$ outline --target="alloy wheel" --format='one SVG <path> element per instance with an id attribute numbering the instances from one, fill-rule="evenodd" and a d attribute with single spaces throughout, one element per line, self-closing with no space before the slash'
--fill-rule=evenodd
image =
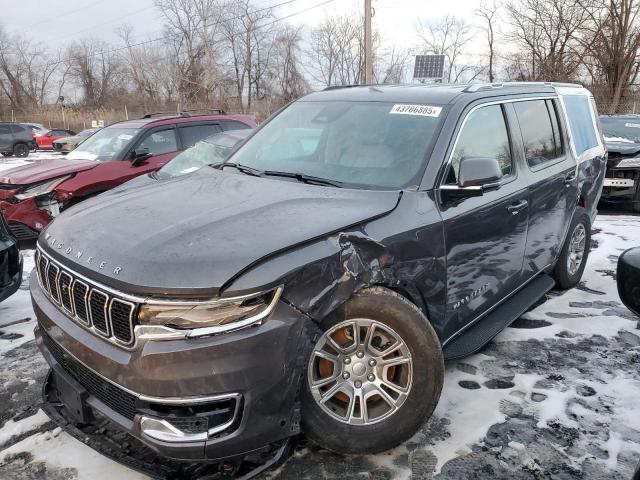
<path id="1" fill-rule="evenodd" d="M 408 346 L 394 330 L 380 322 L 369 319 L 352 319 L 337 324 L 322 335 L 314 347 L 308 366 L 308 382 L 311 393 L 316 402 L 325 413 L 341 422 L 352 425 L 368 425 L 382 421 L 397 412 L 407 398 L 411 390 L 413 375 L 413 363 Z"/>
<path id="2" fill-rule="evenodd" d="M 581 267 L 583 261 L 586 248 L 586 230 L 583 223 L 577 224 L 572 233 L 570 241 L 567 259 L 567 269 L 570 276 L 575 275 Z"/>

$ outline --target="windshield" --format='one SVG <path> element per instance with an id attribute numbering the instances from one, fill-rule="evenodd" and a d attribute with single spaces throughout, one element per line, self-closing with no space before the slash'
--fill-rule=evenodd
<path id="1" fill-rule="evenodd" d="M 601 124 L 605 141 L 631 143 L 631 142 L 640 143 L 640 117 L 637 119 L 624 118 L 606 117 L 600 117 Z"/>
<path id="2" fill-rule="evenodd" d="M 299 101 L 288 107 L 256 133 L 232 155 L 230 162 L 263 171 L 285 172 L 305 175 L 362 187 L 402 188 L 419 183 L 419 176 L 423 169 L 426 154 L 441 120 L 441 107 L 433 106 L 396 104 L 384 102 L 311 102 Z"/>
<path id="3" fill-rule="evenodd" d="M 231 152 L 235 144 L 240 140 L 222 133 L 198 142 L 193 146 L 180 153 L 159 170 L 161 173 L 175 177 L 187 174 L 196 170 L 206 165 L 210 165 L 223 162 Z"/>
<path id="4" fill-rule="evenodd" d="M 106 128 L 97 132 L 81 143 L 79 147 L 66 156 L 70 159 L 82 159 L 102 161 L 108 161 L 121 158 L 120 156 L 124 149 L 128 147 L 132 138 L 138 133 L 139 129 L 127 128 Z"/>

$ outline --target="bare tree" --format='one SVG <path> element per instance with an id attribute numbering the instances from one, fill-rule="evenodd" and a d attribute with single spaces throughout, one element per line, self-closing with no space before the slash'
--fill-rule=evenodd
<path id="1" fill-rule="evenodd" d="M 400 48 L 394 46 L 374 57 L 374 78 L 377 84 L 396 84 L 405 82 L 406 73 L 409 63 L 409 55 L 406 49 Z"/>
<path id="2" fill-rule="evenodd" d="M 427 54 L 445 55 L 446 65 L 444 77 L 447 82 L 469 81 L 477 77 L 481 72 L 481 68 L 463 61 L 466 48 L 473 38 L 472 30 L 465 20 L 451 15 L 447 15 L 439 19 L 419 22 L 416 27 L 416 33 L 421 42 L 420 47 Z"/>
<path id="3" fill-rule="evenodd" d="M 588 11 L 580 4 L 579 0 L 518 0 L 507 3 L 506 8 L 512 30 L 506 36 L 518 49 L 518 54 L 512 56 L 508 71 L 508 76 L 520 80 L 573 81 L 578 77 L 585 51 L 580 38 L 584 25 L 589 19 Z"/>
<path id="4" fill-rule="evenodd" d="M 285 104 L 297 98 L 305 93 L 309 90 L 309 85 L 303 75 L 301 67 L 301 33 L 302 27 L 293 27 L 285 24 L 280 30 L 275 38 L 274 47 L 275 51 L 274 66 L 274 78 L 277 85 L 277 89 L 274 93 L 280 97 L 280 103 Z"/>
<path id="5" fill-rule="evenodd" d="M 628 94 L 632 86 L 637 80 L 640 68 L 640 61 L 638 56 L 640 47 L 640 26 L 639 22 L 640 4 L 637 0 L 595 0 L 589 3 L 584 2 L 580 4 L 589 15 L 590 21 L 586 26 L 587 34 L 584 40 L 584 45 L 588 52 L 585 64 L 591 78 L 592 84 L 596 87 L 599 99 L 606 104 L 610 113 L 617 113 L 624 96 Z"/>
<path id="6" fill-rule="evenodd" d="M 82 90 L 85 104 L 91 106 L 104 106 L 111 95 L 115 93 L 118 78 L 121 72 L 119 60 L 111 50 L 107 43 L 93 38 L 85 38 L 71 45 L 68 54 L 70 64 L 69 75 Z"/>
<path id="7" fill-rule="evenodd" d="M 479 7 L 473 13 L 480 18 L 482 22 L 482 26 L 481 27 L 485 34 L 488 48 L 488 76 L 489 82 L 494 82 L 495 76 L 495 27 L 494 23 L 500 6 L 496 0 L 490 2 L 486 0 L 482 0 Z"/>

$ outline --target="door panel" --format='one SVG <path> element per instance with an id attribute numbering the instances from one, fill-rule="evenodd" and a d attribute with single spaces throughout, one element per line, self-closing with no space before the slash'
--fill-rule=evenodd
<path id="1" fill-rule="evenodd" d="M 463 157 L 488 157 L 497 158 L 502 168 L 504 176 L 499 189 L 486 191 L 482 196 L 447 200 L 446 192 L 440 191 L 440 208 L 443 221 L 447 276 L 447 319 L 445 338 L 449 337 L 477 318 L 521 285 L 522 277 L 522 268 L 528 228 L 528 191 L 526 182 L 519 174 L 520 169 L 517 148 L 521 145 L 512 141 L 507 132 L 503 107 L 499 105 L 481 106 L 469 114 L 462 128 L 451 158 L 451 166 L 446 177 L 446 184 L 457 184 L 457 166 Z"/>
<path id="2" fill-rule="evenodd" d="M 563 126 L 557 104 L 552 99 L 515 102 L 513 106 L 522 139 L 526 164 L 526 175 L 529 179 L 529 199 L 530 211 L 529 228 L 523 273 L 525 279 L 531 278 L 553 263 L 560 250 L 576 204 L 577 194 L 576 161 L 567 150 Z"/>

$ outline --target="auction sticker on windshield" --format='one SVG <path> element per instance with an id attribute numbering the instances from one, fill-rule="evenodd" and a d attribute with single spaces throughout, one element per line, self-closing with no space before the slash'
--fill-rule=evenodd
<path id="1" fill-rule="evenodd" d="M 397 104 L 394 105 L 389 113 L 392 114 L 396 114 L 415 115 L 433 117 L 438 117 L 443 107 L 421 105 Z"/>

